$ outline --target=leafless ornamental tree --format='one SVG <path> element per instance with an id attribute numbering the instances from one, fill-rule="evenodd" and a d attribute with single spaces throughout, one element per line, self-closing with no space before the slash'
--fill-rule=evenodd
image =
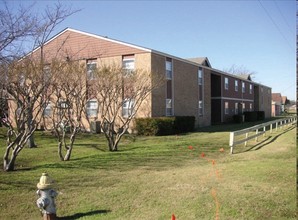
<path id="1" fill-rule="evenodd" d="M 6 6 L 4 11 L 0 11 L 1 15 L 1 22 L 5 21 L 10 22 L 2 27 L 4 28 L 0 35 L 0 41 L 5 43 L 0 46 L 1 84 L 0 88 L 2 96 L 1 99 L 6 101 L 3 103 L 9 103 L 9 115 L 5 115 L 5 120 L 1 120 L 8 128 L 8 133 L 7 144 L 3 159 L 3 167 L 4 171 L 10 171 L 14 170 L 15 162 L 16 158 L 27 142 L 29 142 L 29 146 L 34 146 L 33 134 L 37 127 L 40 121 L 40 117 L 47 100 L 47 91 L 49 87 L 50 79 L 44 80 L 44 71 L 43 46 L 49 38 L 55 27 L 73 13 L 70 9 L 64 7 L 59 3 L 53 8 L 46 7 L 44 14 L 40 16 L 31 14 L 30 8 L 20 11 L 15 14 Z M 23 55 L 27 52 L 22 42 L 24 39 L 28 42 L 32 42 L 32 48 L 40 48 L 40 53 L 38 57 L 33 54 Z M 27 26 L 27 21 L 30 22 Z M 23 57 L 20 59 L 20 54 Z"/>
<path id="2" fill-rule="evenodd" d="M 53 80 L 49 102 L 47 105 L 51 105 L 51 112 L 47 115 L 50 119 L 55 134 L 58 140 L 58 153 L 59 157 L 62 161 L 66 161 L 70 160 L 71 155 L 77 133 L 79 132 L 82 126 L 82 117 L 85 109 L 87 98 L 86 82 L 82 78 L 86 73 L 85 66 L 80 65 L 78 61 L 68 61 L 68 62 L 53 64 L 51 66 L 51 72 L 56 72 Z"/>
<path id="3" fill-rule="evenodd" d="M 151 72 L 139 70 L 131 71 L 115 66 L 104 66 L 96 71 L 96 76 L 93 83 L 94 93 L 93 91 L 94 98 L 96 98 L 99 104 L 99 113 L 103 131 L 108 142 L 109 150 L 112 151 L 117 151 L 119 142 L 123 136 L 128 130 L 129 126 L 139 110 L 142 104 L 150 94 L 152 90 L 160 86 L 163 81 L 163 79 L 154 76 Z"/>
<path id="4" fill-rule="evenodd" d="M 44 94 L 47 89 L 49 84 L 43 80 L 42 67 L 33 62 L 29 59 L 24 59 L 22 63 L 18 62 L 10 63 L 6 70 L 6 84 L 2 85 L 6 92 L 6 97 L 8 101 L 11 114 L 10 117 L 3 121 L 8 128 L 7 144 L 3 159 L 3 167 L 4 171 L 10 171 L 14 170 L 15 162 L 16 158 L 36 129 L 46 100 Z"/>

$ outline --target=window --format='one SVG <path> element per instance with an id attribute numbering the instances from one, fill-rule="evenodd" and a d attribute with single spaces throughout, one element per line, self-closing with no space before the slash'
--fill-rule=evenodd
<path id="1" fill-rule="evenodd" d="M 199 115 L 202 116 L 203 114 L 203 101 L 199 101 Z"/>
<path id="2" fill-rule="evenodd" d="M 57 107 L 60 109 L 66 109 L 70 108 L 70 104 L 69 101 L 65 100 L 60 100 L 59 102 L 58 100 Z"/>
<path id="3" fill-rule="evenodd" d="M 229 114 L 229 103 L 227 102 L 225 102 L 225 114 Z"/>
<path id="4" fill-rule="evenodd" d="M 203 84 L 203 72 L 202 68 L 199 68 L 198 73 L 198 84 L 201 85 Z"/>
<path id="5" fill-rule="evenodd" d="M 238 80 L 235 80 L 235 91 L 238 92 Z"/>
<path id="6" fill-rule="evenodd" d="M 245 112 L 245 103 L 242 103 L 242 111 Z"/>
<path id="7" fill-rule="evenodd" d="M 252 84 L 250 84 L 249 89 L 249 93 L 252 94 Z"/>
<path id="8" fill-rule="evenodd" d="M 127 117 L 131 116 L 134 112 L 133 113 L 134 101 L 133 99 L 126 99 L 123 101 L 122 110 L 122 115 L 123 117 Z"/>
<path id="9" fill-rule="evenodd" d="M 98 104 L 96 100 L 94 99 L 92 99 L 88 101 L 86 105 L 86 109 L 87 117 L 97 117 L 98 113 Z"/>
<path id="10" fill-rule="evenodd" d="M 49 81 L 51 77 L 51 72 L 50 65 L 45 65 L 43 69 L 43 72 L 44 82 L 49 82 Z"/>
<path id="11" fill-rule="evenodd" d="M 245 82 L 242 82 L 242 93 L 245 93 Z"/>
<path id="12" fill-rule="evenodd" d="M 227 77 L 225 77 L 225 89 L 228 90 L 229 85 L 229 81 Z"/>
<path id="13" fill-rule="evenodd" d="M 249 110 L 252 111 L 253 109 L 252 103 L 250 103 L 249 106 Z"/>
<path id="14" fill-rule="evenodd" d="M 238 103 L 235 103 L 235 114 L 238 114 Z"/>
<path id="15" fill-rule="evenodd" d="M 122 66 L 125 71 L 125 73 L 124 73 L 126 76 L 132 74 L 135 69 L 135 60 L 134 55 L 126 55 L 128 56 L 123 56 L 122 65 Z"/>
<path id="16" fill-rule="evenodd" d="M 166 99 L 166 116 L 172 116 L 173 112 L 172 111 L 172 99 Z"/>
<path id="17" fill-rule="evenodd" d="M 172 60 L 167 58 L 166 63 L 166 79 L 172 79 Z"/>
<path id="18" fill-rule="evenodd" d="M 43 114 L 45 116 L 51 116 L 52 112 L 52 105 L 50 102 L 46 104 Z"/>
<path id="19" fill-rule="evenodd" d="M 96 60 L 88 60 L 87 63 L 87 79 L 90 80 L 94 80 L 95 78 L 95 73 L 97 65 Z"/>

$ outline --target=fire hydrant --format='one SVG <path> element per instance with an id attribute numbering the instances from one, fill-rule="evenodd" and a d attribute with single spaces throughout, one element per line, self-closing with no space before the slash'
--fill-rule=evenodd
<path id="1" fill-rule="evenodd" d="M 57 219 L 56 212 L 55 198 L 58 194 L 52 187 L 54 183 L 54 181 L 49 177 L 47 173 L 43 173 L 38 184 L 37 182 L 37 187 L 38 189 L 36 193 L 40 198 L 37 199 L 36 203 L 41 212 L 42 216 L 43 216 L 43 220 L 55 220 Z"/>

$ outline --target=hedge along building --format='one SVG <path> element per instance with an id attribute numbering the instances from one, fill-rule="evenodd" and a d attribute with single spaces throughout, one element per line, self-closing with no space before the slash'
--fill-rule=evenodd
<path id="1" fill-rule="evenodd" d="M 253 82 L 248 79 L 244 79 L 212 68 L 207 58 L 184 59 L 143 47 L 80 31 L 67 28 L 52 38 L 41 48 L 37 48 L 32 54 L 40 54 L 40 50 L 43 50 L 45 63 L 54 58 L 62 61 L 66 61 L 70 59 L 78 61 L 86 65 L 86 75 L 81 77 L 86 80 L 86 89 L 93 76 L 93 70 L 104 65 L 119 65 L 128 70 L 135 70 L 140 69 L 148 71 L 158 75 L 163 75 L 165 80 L 162 86 L 153 90 L 144 103 L 136 117 L 186 116 L 195 116 L 196 120 L 196 127 L 208 126 L 214 123 L 221 123 L 231 121 L 233 115 L 246 111 L 265 111 L 265 117 L 271 117 L 271 88 Z M 100 104 L 90 97 L 86 104 L 87 108 L 87 116 L 91 121 L 97 120 L 98 116 L 97 108 L 100 108 Z M 128 103 L 123 102 L 123 116 L 129 112 L 131 107 Z M 45 112 L 50 111 L 51 106 L 48 106 Z"/>

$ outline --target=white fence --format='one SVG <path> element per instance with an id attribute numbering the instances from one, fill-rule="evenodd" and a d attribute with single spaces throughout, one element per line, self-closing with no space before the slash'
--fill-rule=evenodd
<path id="1" fill-rule="evenodd" d="M 297 123 L 297 116 L 293 116 L 295 117 L 289 117 L 272 121 L 265 123 L 264 123 L 248 128 L 232 132 L 230 132 L 230 138 L 229 143 L 230 149 L 230 153 L 233 154 L 233 150 L 234 146 L 242 143 L 246 146 L 248 140 L 255 139 L 255 141 L 258 141 L 258 137 L 261 135 L 265 136 L 266 134 L 266 129 L 271 131 L 269 132 L 272 133 L 273 129 L 273 128 L 277 131 L 285 126 L 289 126 L 295 123 Z M 275 126 L 275 127 L 272 126 L 276 125 Z"/>

